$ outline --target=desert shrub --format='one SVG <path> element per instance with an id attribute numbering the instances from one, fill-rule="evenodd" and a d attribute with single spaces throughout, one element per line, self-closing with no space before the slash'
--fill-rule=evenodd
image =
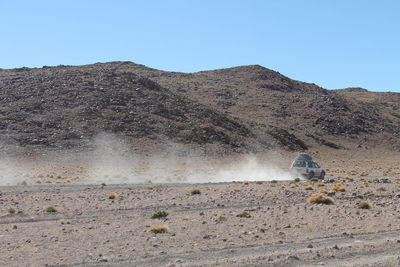
<path id="1" fill-rule="evenodd" d="M 227 218 L 224 216 L 219 216 L 218 220 L 221 221 L 227 221 Z"/>
<path id="2" fill-rule="evenodd" d="M 319 193 L 327 193 L 327 190 L 325 189 L 321 189 L 320 188 Z"/>
<path id="3" fill-rule="evenodd" d="M 103 182 L 99 185 L 104 186 L 106 186 L 106 184 L 107 183 Z"/>
<path id="4" fill-rule="evenodd" d="M 315 184 L 319 187 L 325 186 L 325 183 L 320 181 L 319 181 Z"/>
<path id="5" fill-rule="evenodd" d="M 304 183 L 303 186 L 304 189 L 307 190 L 313 190 L 313 186 L 312 188 L 311 184 L 307 183 Z"/>
<path id="6" fill-rule="evenodd" d="M 111 192 L 108 196 L 109 199 L 113 199 L 117 198 L 118 194 L 117 196 L 117 193 L 113 192 Z"/>
<path id="7" fill-rule="evenodd" d="M 250 213 L 249 213 L 245 211 L 242 212 L 237 215 L 237 217 L 246 218 L 250 218 L 251 217 Z"/>
<path id="8" fill-rule="evenodd" d="M 50 212 L 54 213 L 52 212 L 57 212 L 56 208 L 52 207 L 54 206 L 50 206 L 48 207 L 47 207 L 45 211 L 50 213 Z"/>
<path id="9" fill-rule="evenodd" d="M 341 183 L 339 183 L 335 184 L 332 188 L 332 190 L 337 191 L 343 192 L 347 190 L 346 189 Z"/>
<path id="10" fill-rule="evenodd" d="M 311 195 L 307 200 L 307 202 L 310 204 L 325 204 L 329 205 L 334 203 L 334 199 L 330 197 L 320 193 L 318 193 Z"/>
<path id="11" fill-rule="evenodd" d="M 317 182 L 320 180 L 318 178 L 314 177 L 309 180 L 312 182 Z"/>
<path id="12" fill-rule="evenodd" d="M 201 191 L 198 189 L 194 189 L 191 191 L 191 195 L 196 195 L 201 194 Z"/>
<path id="13" fill-rule="evenodd" d="M 359 175 L 362 176 L 366 176 L 370 174 L 366 171 L 364 171 Z"/>
<path id="14" fill-rule="evenodd" d="M 273 184 L 275 184 L 279 181 L 275 180 L 271 180 L 272 185 Z"/>
<path id="15" fill-rule="evenodd" d="M 301 179 L 297 177 L 297 178 L 294 179 L 294 182 L 298 183 L 299 181 L 300 183 Z"/>
<path id="16" fill-rule="evenodd" d="M 240 192 L 242 190 L 239 188 L 233 188 L 232 191 L 236 192 Z"/>
<path id="17" fill-rule="evenodd" d="M 281 189 L 285 189 L 287 187 L 285 185 L 281 185 Z"/>
<path id="18" fill-rule="evenodd" d="M 169 227 L 166 225 L 156 225 L 148 227 L 148 232 L 151 232 L 157 234 L 161 233 L 165 233 L 169 231 Z"/>
<path id="19" fill-rule="evenodd" d="M 245 180 L 243 182 L 244 185 L 248 185 L 249 183 L 249 181 Z"/>
<path id="20" fill-rule="evenodd" d="M 367 202 L 361 202 L 357 204 L 357 207 L 360 209 L 370 209 L 371 207 L 371 205 Z"/>
<path id="21" fill-rule="evenodd" d="M 13 208 L 9 208 L 8 210 L 7 208 L 7 212 L 10 214 L 13 214 L 17 211 Z"/>
<path id="22" fill-rule="evenodd" d="M 262 184 L 262 181 L 256 181 L 255 183 L 259 185 Z"/>
<path id="23" fill-rule="evenodd" d="M 291 183 L 290 186 L 290 188 L 294 188 L 298 187 L 297 184 Z"/>
<path id="24" fill-rule="evenodd" d="M 151 219 L 164 218 L 168 216 L 168 213 L 165 211 L 158 211 L 154 213 L 151 217 Z"/>
<path id="25" fill-rule="evenodd" d="M 388 190 L 384 187 L 380 187 L 376 189 L 376 190 L 380 192 L 386 191 Z"/>

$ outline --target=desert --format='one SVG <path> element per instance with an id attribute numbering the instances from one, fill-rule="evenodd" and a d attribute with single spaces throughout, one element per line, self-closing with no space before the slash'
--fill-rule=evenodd
<path id="1" fill-rule="evenodd" d="M 7 69 L 0 69 L 1 106 L 0 211 L 0 265 L 11 266 L 398 266 L 400 259 L 400 217 L 399 94 L 371 92 L 361 88 L 327 90 L 316 85 L 293 80 L 259 65 L 244 66 L 196 73 L 165 72 L 130 62 L 110 62 L 78 66 Z M 309 153 L 326 171 L 325 179 L 292 177 L 290 165 L 299 152 Z"/>

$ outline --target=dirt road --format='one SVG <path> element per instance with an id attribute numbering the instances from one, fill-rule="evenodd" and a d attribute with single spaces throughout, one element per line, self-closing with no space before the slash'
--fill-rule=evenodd
<path id="1" fill-rule="evenodd" d="M 312 184 L 313 189 L 307 191 L 302 183 L 292 186 L 287 182 L 196 184 L 173 184 L 163 185 L 147 184 L 125 185 L 58 185 L 12 186 L 0 188 L 0 265 L 13 266 L 68 266 L 72 265 L 89 266 L 122 266 L 251 265 L 272 265 L 381 266 L 398 266 L 400 253 L 400 211 L 397 205 L 400 199 L 399 180 L 394 179 L 387 183 L 359 181 L 342 182 L 345 192 L 335 192 L 333 205 L 311 204 L 306 203 L 307 197 L 323 188 L 332 193 L 334 183 Z M 156 225 L 165 225 L 169 229 L 164 233 L 153 234 L 148 228 Z M 157 211 L 165 211 L 169 214 L 163 218 L 153 219 L 149 218 Z M 367 201 L 372 209 L 359 209 L 355 206 L 361 201 Z M 201 194 L 192 194 L 192 189 L 198 189 Z M 46 212 L 48 207 L 53 207 L 56 212 Z"/>

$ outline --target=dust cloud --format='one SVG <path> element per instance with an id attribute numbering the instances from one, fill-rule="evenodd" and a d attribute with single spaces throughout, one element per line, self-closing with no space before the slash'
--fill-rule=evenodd
<path id="1" fill-rule="evenodd" d="M 133 154 L 128 145 L 123 139 L 109 134 L 102 134 L 93 139 L 93 150 L 82 155 L 66 154 L 57 157 L 53 156 L 46 159 L 24 161 L 3 157 L 0 161 L 0 185 L 70 183 L 75 184 L 96 184 L 161 183 L 213 183 L 239 181 L 258 181 L 287 180 L 292 179 L 289 171 L 280 169 L 267 158 L 261 159 L 255 155 L 243 155 L 232 157 L 211 158 L 204 155 L 204 151 L 189 148 L 184 145 L 167 142 L 161 152 L 149 155 L 145 154 Z"/>

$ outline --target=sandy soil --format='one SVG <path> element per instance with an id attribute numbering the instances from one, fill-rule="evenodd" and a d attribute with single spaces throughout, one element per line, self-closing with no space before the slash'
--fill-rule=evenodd
<path id="1" fill-rule="evenodd" d="M 347 160 L 335 159 L 319 155 L 325 165 L 331 164 L 328 178 L 335 180 L 324 184 L 310 183 L 312 190 L 305 190 L 304 182 L 278 181 L 187 184 L 132 184 L 100 185 L 54 184 L 62 179 L 55 177 L 54 183 L 0 187 L 0 261 L 2 266 L 68 266 L 72 265 L 91 266 L 184 266 L 209 265 L 229 266 L 233 265 L 342 266 L 398 266 L 400 259 L 400 175 L 396 158 L 384 156 L 366 159 L 351 157 Z M 333 205 L 307 203 L 307 197 L 324 189 L 335 200 Z M 148 227 L 162 225 L 169 229 L 164 233 L 152 233 Z M 165 211 L 169 214 L 165 218 L 150 219 L 156 211 Z M 364 201 L 371 205 L 371 209 L 358 209 L 357 204 Z M 340 182 L 345 191 L 333 191 L 336 182 Z M 56 212 L 46 212 L 49 206 L 56 208 Z M 198 189 L 201 194 L 192 194 L 192 189 Z"/>

